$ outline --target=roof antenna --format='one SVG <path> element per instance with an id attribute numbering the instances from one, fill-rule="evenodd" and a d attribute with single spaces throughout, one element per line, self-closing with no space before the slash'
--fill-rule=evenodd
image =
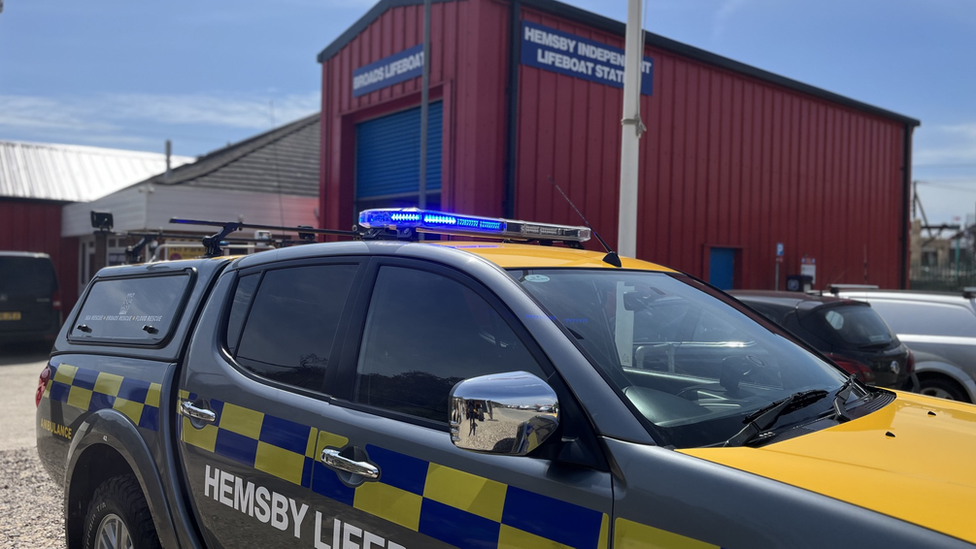
<path id="1" fill-rule="evenodd" d="M 622 267 L 621 261 L 617 253 L 610 248 L 595 229 L 594 229 L 580 211 L 556 183 L 550 174 L 547 178 L 579 216 L 608 253 L 603 257 L 603 261 L 615 267 Z"/>

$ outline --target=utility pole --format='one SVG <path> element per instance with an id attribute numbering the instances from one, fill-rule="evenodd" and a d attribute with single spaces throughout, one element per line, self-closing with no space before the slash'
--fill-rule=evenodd
<path id="1" fill-rule="evenodd" d="M 423 210 L 427 207 L 426 192 L 427 150 L 428 119 L 430 47 L 431 0 L 424 0 L 424 22 L 422 79 L 421 102 L 420 154 L 420 168 L 418 207 Z"/>
<path id="2" fill-rule="evenodd" d="M 171 167 L 172 145 L 171 140 L 167 139 L 165 142 L 165 153 L 166 169 L 164 175 L 164 179 L 168 179 L 170 177 L 172 169 Z"/>
<path id="3" fill-rule="evenodd" d="M 642 133 L 646 129 L 640 117 L 640 85 L 642 74 L 643 50 L 642 7 L 641 0 L 628 0 L 628 11 L 626 36 L 622 130 L 618 230 L 617 250 L 620 255 L 635 257 L 637 252 L 637 215 L 639 160 L 639 140 Z"/>

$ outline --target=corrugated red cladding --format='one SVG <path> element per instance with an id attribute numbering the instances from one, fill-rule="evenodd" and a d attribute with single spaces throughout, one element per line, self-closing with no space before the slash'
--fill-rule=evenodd
<path id="1" fill-rule="evenodd" d="M 50 255 L 57 271 L 64 310 L 66 311 L 77 301 L 78 239 L 61 239 L 61 216 L 62 204 L 50 202 L 11 200 L 0 200 L 0 250 L 46 253 Z"/>
<path id="2" fill-rule="evenodd" d="M 467 0 L 432 4 L 430 98 L 444 98 L 443 122 L 442 205 L 453 210 L 499 215 L 503 198 L 506 115 L 505 88 L 507 77 L 508 6 L 487 0 Z M 349 227 L 353 220 L 354 124 L 363 120 L 420 105 L 421 78 L 391 86 L 357 98 L 352 96 L 352 73 L 355 69 L 423 42 L 423 5 L 392 8 L 370 25 L 335 56 L 323 62 L 322 131 L 323 227 Z"/>
<path id="3" fill-rule="evenodd" d="M 904 125 L 648 47 L 645 54 L 654 59 L 654 94 L 641 99 L 642 117 L 649 130 L 641 139 L 638 256 L 707 278 L 709 246 L 740 248 L 739 288 L 773 288 L 776 242 L 783 242 L 786 251 L 780 277 L 800 271 L 800 259 L 805 253 L 817 261 L 817 287 L 833 282 L 862 283 L 866 281 L 888 287 L 899 286 L 902 222 Z M 622 103 L 621 90 L 522 65 L 519 72 L 518 217 L 576 224 L 578 219 L 545 179 L 551 174 L 609 242 L 616 242 Z M 622 38 L 524 9 L 524 19 L 622 48 Z"/>
<path id="4" fill-rule="evenodd" d="M 645 51 L 654 61 L 654 95 L 642 97 L 642 117 L 649 130 L 641 140 L 638 256 L 707 278 L 709 246 L 738 248 L 737 288 L 772 288 L 776 242 L 783 242 L 786 252 L 780 275 L 798 273 L 802 255 L 816 258 L 818 287 L 830 282 L 871 283 L 897 288 L 901 281 L 902 234 L 905 125 L 897 122 L 650 47 Z M 579 220 L 547 180 L 550 174 L 609 242 L 616 242 L 622 103 L 622 90 L 522 65 L 519 69 L 515 215 L 522 219 L 579 224 Z M 506 98 L 510 6 L 493 0 L 466 0 L 433 4 L 431 96 L 444 98 L 443 204 L 454 211 L 501 216 L 505 182 Z M 419 104 L 420 78 L 353 99 L 352 70 L 422 42 L 422 5 L 388 10 L 323 66 L 322 224 L 328 227 L 348 227 L 353 219 L 354 124 L 361 120 Z M 622 48 L 624 38 L 523 7 L 521 18 Z"/>

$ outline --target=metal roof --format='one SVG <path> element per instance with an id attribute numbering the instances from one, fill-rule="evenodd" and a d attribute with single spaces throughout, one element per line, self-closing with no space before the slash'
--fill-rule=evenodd
<path id="1" fill-rule="evenodd" d="M 70 202 L 81 202 L 90 201 L 112 193 L 166 170 L 165 154 L 85 146 L 4 141 L 0 141 L 0 198 L 37 199 Z M 171 156 L 171 166 L 179 166 L 193 161 L 193 157 Z"/>
<path id="2" fill-rule="evenodd" d="M 240 142 L 207 154 L 193 162 L 173 170 L 168 174 L 158 174 L 146 181 L 155 185 L 177 185 L 233 191 L 265 192 L 299 196 L 318 197 L 320 182 L 320 112 L 311 115 Z"/>

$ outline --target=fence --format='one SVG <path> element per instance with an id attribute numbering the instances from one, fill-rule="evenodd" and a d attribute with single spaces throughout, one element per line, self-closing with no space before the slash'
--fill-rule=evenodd
<path id="1" fill-rule="evenodd" d="M 976 265 L 970 262 L 963 262 L 959 265 L 925 266 L 918 263 L 912 263 L 910 270 L 910 288 L 916 290 L 939 291 L 959 292 L 965 287 L 976 287 Z"/>

